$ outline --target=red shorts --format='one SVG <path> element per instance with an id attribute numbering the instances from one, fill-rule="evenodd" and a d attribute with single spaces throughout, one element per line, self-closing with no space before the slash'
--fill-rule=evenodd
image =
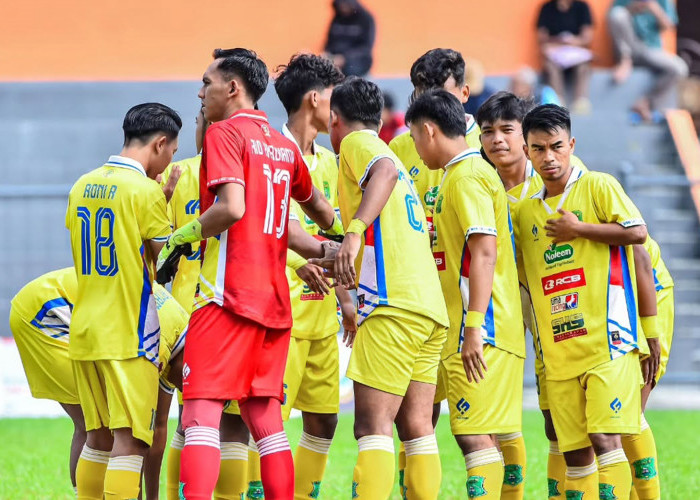
<path id="1" fill-rule="evenodd" d="M 290 339 L 290 329 L 270 329 L 256 322 L 233 313 L 215 304 L 209 304 L 195 311 L 191 316 L 185 343 L 183 373 L 183 399 L 245 400 L 250 397 L 271 397 L 283 400 L 283 381 Z"/>

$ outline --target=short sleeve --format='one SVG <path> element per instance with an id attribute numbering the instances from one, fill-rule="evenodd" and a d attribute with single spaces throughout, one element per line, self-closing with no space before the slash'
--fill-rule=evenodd
<path id="1" fill-rule="evenodd" d="M 295 151 L 295 158 L 294 175 L 292 181 L 291 197 L 299 203 L 303 203 L 309 201 L 313 195 L 313 183 L 307 166 L 300 152 Z"/>
<path id="2" fill-rule="evenodd" d="M 171 233 L 171 226 L 167 214 L 167 204 L 165 196 L 159 186 L 155 183 L 144 193 L 137 195 L 140 206 L 138 213 L 140 234 L 143 240 L 152 240 L 160 242 L 165 242 Z"/>
<path id="3" fill-rule="evenodd" d="M 476 178 L 466 177 L 458 181 L 447 194 L 452 198 L 451 204 L 455 210 L 461 227 L 466 237 L 477 233 L 497 236 L 495 213 L 493 203 L 493 194 L 482 181 Z"/>
<path id="4" fill-rule="evenodd" d="M 393 162 L 395 161 L 391 154 L 391 150 L 387 150 L 387 145 L 380 140 L 374 141 L 372 136 L 367 135 L 365 132 L 356 132 L 344 139 L 341 145 L 341 165 L 345 164 L 352 174 L 352 178 L 356 179 L 359 187 L 363 190 L 368 175 L 373 165 L 381 159 L 387 158 Z"/>
<path id="5" fill-rule="evenodd" d="M 245 186 L 245 177 L 243 164 L 244 148 L 244 138 L 239 136 L 234 130 L 214 126 L 207 130 L 204 141 L 203 153 L 206 163 L 206 185 L 208 189 L 214 191 L 216 185 L 227 183 L 235 183 Z"/>
<path id="6" fill-rule="evenodd" d="M 615 178 L 607 174 L 592 174 L 596 176 L 591 182 L 591 195 L 594 200 L 594 206 L 597 216 L 601 222 L 613 223 L 617 223 L 626 228 L 645 224 L 640 212 Z"/>
<path id="7" fill-rule="evenodd" d="M 548 2 L 546 2 L 541 8 L 538 16 L 537 23 L 537 29 L 545 29 L 549 32 L 549 22 L 547 10 Z"/>
<path id="8" fill-rule="evenodd" d="M 587 2 L 583 1 L 580 4 L 579 27 L 581 28 L 584 26 L 592 26 L 593 22 L 591 13 L 590 8 Z"/>

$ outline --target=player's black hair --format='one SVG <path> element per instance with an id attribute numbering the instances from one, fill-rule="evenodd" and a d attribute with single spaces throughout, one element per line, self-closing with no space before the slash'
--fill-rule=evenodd
<path id="1" fill-rule="evenodd" d="M 480 128 L 486 123 L 492 124 L 499 120 L 523 122 L 526 115 L 534 106 L 534 100 L 521 98 L 510 92 L 504 91 L 500 91 L 487 99 L 479 108 L 476 114 L 476 120 Z"/>
<path id="2" fill-rule="evenodd" d="M 158 103 L 144 103 L 132 107 L 126 114 L 123 123 L 124 141 L 124 145 L 128 145 L 131 141 L 136 139 L 145 143 L 154 135 L 158 133 L 164 133 L 170 142 L 177 137 L 182 126 L 182 121 L 177 112 L 165 105 Z"/>
<path id="3" fill-rule="evenodd" d="M 417 59 L 413 64 L 410 71 L 410 79 L 415 89 L 420 92 L 436 88 L 442 88 L 447 80 L 452 76 L 458 85 L 463 86 L 465 79 L 465 62 L 461 54 L 455 50 L 449 49 L 438 48 L 430 50 Z"/>
<path id="4" fill-rule="evenodd" d="M 255 104 L 259 100 L 266 90 L 269 78 L 268 70 L 265 64 L 257 55 L 254 51 L 242 48 L 224 49 L 217 48 L 213 52 L 214 59 L 221 59 L 218 66 L 218 70 L 228 79 L 232 79 L 235 77 L 242 79 L 247 92 Z"/>
<path id="5" fill-rule="evenodd" d="M 436 124 L 443 134 L 450 138 L 465 137 L 467 130 L 466 119 L 463 107 L 459 100 L 455 96 L 443 89 L 434 89 L 425 92 L 416 97 L 408 108 L 405 118 L 407 123 L 416 123 L 424 120 L 428 120 Z"/>
<path id="6" fill-rule="evenodd" d="M 523 136 L 526 142 L 530 131 L 534 130 L 554 133 L 558 129 L 564 129 L 571 137 L 571 123 L 570 114 L 567 108 L 553 104 L 544 104 L 536 107 L 527 114 L 522 122 Z"/>
<path id="7" fill-rule="evenodd" d="M 287 65 L 278 67 L 278 71 L 281 70 L 274 83 L 275 89 L 278 96 L 288 114 L 295 112 L 300 108 L 304 95 L 311 90 L 321 91 L 339 84 L 344 80 L 344 74 L 328 59 L 317 55 L 307 54 L 300 54 L 292 57 Z"/>
<path id="8" fill-rule="evenodd" d="M 353 122 L 359 122 L 375 128 L 380 125 L 383 106 L 383 96 L 381 91 L 378 86 L 374 83 L 359 77 L 351 76 L 333 90 L 331 98 L 331 109 L 340 114 L 346 121 Z"/>

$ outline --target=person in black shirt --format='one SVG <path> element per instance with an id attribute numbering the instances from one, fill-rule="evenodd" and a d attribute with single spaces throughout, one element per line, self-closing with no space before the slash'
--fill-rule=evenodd
<path id="1" fill-rule="evenodd" d="M 372 65 L 372 50 L 375 39 L 375 24 L 373 16 L 356 0 L 334 0 L 333 5 L 335 14 L 329 27 L 327 40 L 324 51 L 342 71 L 346 75 L 364 76 L 368 73 Z"/>
<path id="2" fill-rule="evenodd" d="M 590 73 L 590 62 L 592 58 L 590 47 L 592 40 L 592 19 L 590 9 L 587 3 L 581 0 L 549 0 L 541 8 L 537 23 L 538 39 L 546 73 L 550 84 L 558 94 L 562 102 L 565 102 L 564 71 L 571 70 L 574 80 L 574 100 L 572 106 L 572 112 L 585 113 L 589 112 L 591 106 L 588 97 L 588 85 Z"/>

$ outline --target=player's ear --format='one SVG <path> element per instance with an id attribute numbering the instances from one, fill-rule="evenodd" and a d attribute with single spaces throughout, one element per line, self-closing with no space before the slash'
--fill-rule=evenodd
<path id="1" fill-rule="evenodd" d="M 165 148 L 167 141 L 167 136 L 163 135 L 157 135 L 154 141 L 154 145 L 155 153 L 158 155 L 162 154 Z"/>
<path id="2" fill-rule="evenodd" d="M 380 119 L 377 131 L 381 131 L 382 128 L 384 123 L 382 119 L 380 117 Z"/>
<path id="3" fill-rule="evenodd" d="M 435 133 L 435 129 L 433 125 L 429 122 L 426 120 L 427 121 L 423 121 L 422 125 L 423 131 L 431 140 L 434 139 Z"/>
<path id="4" fill-rule="evenodd" d="M 316 90 L 312 90 L 307 93 L 306 97 L 309 101 L 309 102 L 312 107 L 313 108 L 317 108 L 319 103 L 320 97 L 317 91 Z"/>
<path id="5" fill-rule="evenodd" d="M 529 149 L 526 143 L 523 144 L 523 149 L 525 154 L 528 159 L 529 160 L 530 160 L 529 151 Z"/>
<path id="6" fill-rule="evenodd" d="M 465 83 L 463 87 L 462 88 L 462 101 L 461 99 L 462 104 L 466 103 L 468 100 L 470 96 L 470 91 L 469 86 Z"/>
<path id="7" fill-rule="evenodd" d="M 229 95 L 232 96 L 236 94 L 238 92 L 239 88 L 239 83 L 234 79 L 232 79 L 229 83 Z"/>
<path id="8" fill-rule="evenodd" d="M 569 143 L 571 152 L 569 153 L 573 154 L 575 149 L 575 141 L 576 143 L 575 137 L 572 136 Z"/>

